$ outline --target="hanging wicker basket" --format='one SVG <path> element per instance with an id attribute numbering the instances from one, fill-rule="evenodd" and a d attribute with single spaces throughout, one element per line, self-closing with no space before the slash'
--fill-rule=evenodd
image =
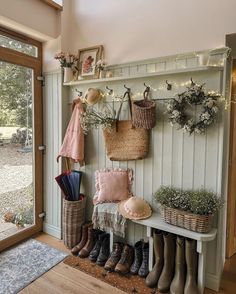
<path id="1" fill-rule="evenodd" d="M 85 209 L 86 199 L 83 195 L 83 199 L 79 201 L 70 201 L 63 199 L 63 239 L 64 243 L 67 247 L 71 249 L 73 247 L 77 244 L 78 244 L 81 238 L 81 229 L 85 219 Z"/>
<path id="2" fill-rule="evenodd" d="M 184 228 L 193 231 L 200 233 L 207 233 L 211 230 L 212 226 L 213 216 L 212 214 L 204 215 L 200 215 L 191 213 L 177 209 L 171 208 L 165 206 L 161 206 L 161 211 L 162 217 L 164 221 L 170 224 Z"/>
<path id="3" fill-rule="evenodd" d="M 154 128 L 156 124 L 156 105 L 155 101 L 151 100 L 148 100 L 149 93 L 150 91 L 150 87 L 147 87 L 143 94 L 144 98 L 143 100 L 133 101 L 132 104 L 132 114 L 133 112 L 132 118 L 133 126 L 137 128 L 150 129 Z"/>
<path id="4" fill-rule="evenodd" d="M 142 128 L 135 128 L 132 123 L 132 112 L 130 92 L 126 91 L 120 105 L 117 116 L 117 119 L 110 130 L 104 129 L 103 132 L 107 153 L 110 160 L 115 161 L 123 161 L 143 159 L 147 156 L 149 147 L 149 131 Z M 120 115 L 124 99 L 127 94 L 128 97 L 129 107 L 131 118 L 131 120 L 119 120 Z"/>

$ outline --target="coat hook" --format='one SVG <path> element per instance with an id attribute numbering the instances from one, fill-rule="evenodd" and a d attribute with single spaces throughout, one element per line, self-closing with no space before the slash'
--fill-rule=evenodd
<path id="1" fill-rule="evenodd" d="M 108 91 L 108 95 L 112 95 L 113 93 L 113 89 L 112 89 L 107 86 L 105 87 Z"/>
<path id="2" fill-rule="evenodd" d="M 127 87 L 124 83 L 124 88 L 126 88 L 129 93 L 131 90 L 131 88 Z"/>
<path id="3" fill-rule="evenodd" d="M 76 93 L 77 92 L 80 97 L 83 95 L 83 92 L 78 90 L 79 89 L 75 89 Z"/>
<path id="4" fill-rule="evenodd" d="M 192 87 L 196 85 L 195 84 L 192 78 L 193 77 L 190 78 L 191 84 Z"/>
<path id="5" fill-rule="evenodd" d="M 150 91 L 150 86 L 146 85 L 145 81 L 144 84 L 145 88 L 146 87 L 145 91 L 148 92 Z"/>
<path id="6" fill-rule="evenodd" d="M 166 80 L 167 88 L 167 90 L 172 90 L 172 84 L 168 83 L 168 80 Z"/>
<path id="7" fill-rule="evenodd" d="M 146 88 L 143 93 L 143 96 L 145 100 L 149 98 L 148 97 L 150 92 L 150 86 L 147 86 L 145 82 L 144 81 L 144 85 Z"/>

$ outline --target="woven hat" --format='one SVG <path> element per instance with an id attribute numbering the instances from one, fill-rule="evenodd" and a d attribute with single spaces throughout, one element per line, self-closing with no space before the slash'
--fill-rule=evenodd
<path id="1" fill-rule="evenodd" d="M 94 88 L 90 88 L 86 91 L 85 96 L 85 102 L 89 105 L 93 105 L 97 103 L 100 99 L 101 98 L 101 94 L 99 90 Z"/>
<path id="2" fill-rule="evenodd" d="M 125 218 L 138 220 L 139 219 L 144 219 L 150 217 L 152 213 L 152 210 L 149 204 L 144 200 L 138 197 L 134 196 L 135 197 L 131 197 L 127 200 L 121 201 L 118 205 L 118 209 L 120 214 L 125 217 Z"/>

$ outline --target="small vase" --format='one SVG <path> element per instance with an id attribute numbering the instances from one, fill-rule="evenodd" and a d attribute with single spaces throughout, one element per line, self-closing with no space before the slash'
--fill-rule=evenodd
<path id="1" fill-rule="evenodd" d="M 206 66 L 208 63 L 209 58 L 209 54 L 207 53 L 202 53 L 198 55 L 198 61 L 200 66 Z"/>
<path id="2" fill-rule="evenodd" d="M 106 75 L 105 70 L 100 70 L 99 73 L 99 77 L 100 79 L 105 78 Z"/>
<path id="3" fill-rule="evenodd" d="M 73 80 L 73 72 L 71 67 L 66 67 L 62 68 L 64 69 L 64 83 L 65 83 L 69 82 Z"/>
<path id="4" fill-rule="evenodd" d="M 107 71 L 106 74 L 106 78 L 111 78 L 113 76 L 112 71 Z"/>

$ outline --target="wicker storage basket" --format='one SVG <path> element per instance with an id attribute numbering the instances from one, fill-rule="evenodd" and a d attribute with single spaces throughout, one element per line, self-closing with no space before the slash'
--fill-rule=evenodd
<path id="1" fill-rule="evenodd" d="M 85 216 L 85 209 L 86 199 L 84 196 L 83 199 L 79 201 L 70 201 L 63 199 L 63 240 L 65 245 L 70 249 L 80 242 L 81 235 L 81 228 L 84 222 Z"/>
<path id="2" fill-rule="evenodd" d="M 115 123 L 112 130 L 105 130 L 103 131 L 107 153 L 107 156 L 113 161 L 123 161 L 141 159 L 147 156 L 149 145 L 149 134 L 147 130 L 135 128 L 132 127 L 132 122 L 127 120 L 128 121 L 117 121 L 117 129 Z"/>
<path id="3" fill-rule="evenodd" d="M 139 128 L 148 129 L 152 129 L 156 124 L 156 105 L 154 101 L 143 99 L 144 100 L 135 101 L 132 103 L 133 109 L 133 114 L 132 118 L 134 127 Z"/>
<path id="4" fill-rule="evenodd" d="M 170 224 L 184 228 L 193 231 L 200 233 L 208 233 L 211 229 L 213 219 L 213 215 L 212 214 L 206 215 L 199 215 L 180 210 L 163 206 L 161 206 L 161 213 L 164 220 L 166 222 Z"/>

